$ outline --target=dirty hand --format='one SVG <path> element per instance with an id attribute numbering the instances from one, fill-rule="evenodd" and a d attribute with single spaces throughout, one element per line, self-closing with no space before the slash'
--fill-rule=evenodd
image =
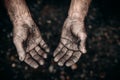
<path id="1" fill-rule="evenodd" d="M 13 41 L 17 50 L 19 57 L 20 60 L 23 61 L 29 65 L 34 68 L 36 68 L 40 65 L 43 65 L 44 63 L 44 59 L 42 58 L 47 58 L 47 54 L 45 54 L 49 52 L 49 48 L 48 47 L 42 38 L 38 28 L 34 22 L 29 22 L 28 20 L 29 24 L 28 23 L 24 23 L 16 24 L 14 25 L 13 36 Z"/>
<path id="2" fill-rule="evenodd" d="M 73 19 L 68 17 L 65 22 L 63 26 L 62 33 L 61 37 L 60 42 L 56 50 L 55 51 L 53 57 L 54 55 L 54 61 L 58 63 L 59 66 L 63 66 L 64 64 L 68 67 L 71 66 L 77 62 L 81 56 L 82 53 L 86 53 L 85 44 L 87 35 L 86 35 L 85 31 L 84 22 L 79 20 L 80 19 L 74 18 Z"/>

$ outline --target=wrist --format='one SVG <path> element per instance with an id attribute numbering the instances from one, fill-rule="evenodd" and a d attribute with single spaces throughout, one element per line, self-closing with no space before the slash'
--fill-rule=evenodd
<path id="1" fill-rule="evenodd" d="M 86 16 L 82 15 L 83 14 L 79 11 L 73 11 L 75 10 L 72 11 L 68 13 L 68 17 L 72 19 L 77 19 L 81 21 L 84 21 L 85 17 Z"/>
<path id="2" fill-rule="evenodd" d="M 13 21 L 12 20 L 14 27 L 18 27 L 19 26 L 20 27 L 21 25 L 21 27 L 26 24 L 28 25 L 28 27 L 32 28 L 34 26 L 31 26 L 35 24 L 32 18 L 30 16 L 29 18 L 23 19 L 24 18 L 19 18 Z"/>
<path id="3" fill-rule="evenodd" d="M 79 11 L 72 11 L 74 12 L 69 12 L 68 15 L 69 18 L 73 20 L 85 21 L 84 20 L 85 17 L 81 15 Z"/>

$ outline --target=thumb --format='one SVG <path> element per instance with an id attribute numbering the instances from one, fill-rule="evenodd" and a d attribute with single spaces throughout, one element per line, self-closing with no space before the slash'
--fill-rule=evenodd
<path id="1" fill-rule="evenodd" d="M 86 50 L 86 46 L 85 48 L 86 44 L 86 40 L 87 36 L 86 33 L 81 32 L 78 34 L 79 40 L 80 38 L 79 48 L 82 53 L 86 53 L 87 51 Z"/>
<path id="2" fill-rule="evenodd" d="M 13 41 L 18 53 L 19 59 L 21 61 L 23 61 L 25 58 L 25 51 L 23 47 L 23 39 L 19 38 L 21 37 L 15 36 L 17 37 L 14 37 Z"/>

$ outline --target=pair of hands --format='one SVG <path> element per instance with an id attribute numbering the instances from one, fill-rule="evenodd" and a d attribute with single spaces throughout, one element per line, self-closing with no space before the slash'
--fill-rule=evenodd
<path id="1" fill-rule="evenodd" d="M 38 28 L 34 22 L 35 21 L 33 21 L 28 24 L 29 23 L 25 23 L 14 25 L 15 27 L 14 26 L 13 40 L 19 56 L 19 58 L 22 62 L 23 61 L 29 65 L 34 68 L 38 68 L 40 64 L 41 65 L 44 65 L 44 59 L 48 58 L 47 57 L 47 53 L 51 52 L 49 48 L 43 39 Z M 66 65 L 68 67 L 76 63 L 79 59 L 82 53 L 86 53 L 85 45 L 86 37 L 87 37 L 85 32 L 84 23 L 85 22 L 78 20 L 80 19 L 72 19 L 68 17 L 64 23 L 63 27 L 60 41 L 58 46 L 54 52 L 53 54 L 54 58 L 54 61 L 58 63 L 59 67 L 60 66 Z"/>

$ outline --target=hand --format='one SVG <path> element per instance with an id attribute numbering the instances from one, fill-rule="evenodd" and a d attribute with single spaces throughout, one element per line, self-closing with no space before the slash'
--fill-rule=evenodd
<path id="1" fill-rule="evenodd" d="M 32 21 L 33 22 L 28 21 L 29 23 L 30 24 L 26 23 L 22 22 L 23 23 L 19 22 L 16 22 L 14 26 L 13 36 L 13 40 L 17 50 L 19 57 L 20 60 L 23 61 L 29 65 L 34 68 L 36 68 L 40 65 L 38 64 L 43 65 L 44 63 L 44 62 L 43 58 L 47 58 L 47 54 L 45 53 L 49 52 L 49 48 L 48 47 L 42 38 L 38 28 L 34 22 Z"/>
<path id="2" fill-rule="evenodd" d="M 57 61 L 59 66 L 63 66 L 64 64 L 69 67 L 70 66 L 76 63 L 79 59 L 82 53 L 86 53 L 85 44 L 87 35 L 86 35 L 84 26 L 84 22 L 79 20 L 80 19 L 74 19 L 76 18 L 70 19 L 72 18 L 67 18 L 64 24 L 63 28 L 60 42 L 56 50 L 55 51 L 53 57 L 54 55 L 54 60 L 56 63 Z"/>

